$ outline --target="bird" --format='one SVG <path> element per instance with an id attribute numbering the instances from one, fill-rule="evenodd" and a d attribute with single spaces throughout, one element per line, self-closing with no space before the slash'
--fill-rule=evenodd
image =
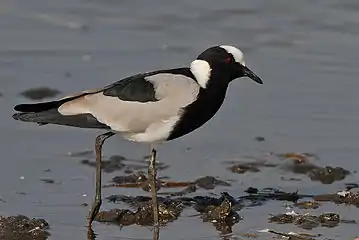
<path id="1" fill-rule="evenodd" d="M 107 139 L 117 134 L 130 141 L 145 143 L 151 145 L 151 156 L 149 161 L 148 170 L 153 210 L 153 225 L 158 227 L 159 219 L 156 180 L 156 165 L 157 145 L 179 138 L 192 132 L 200 127 L 215 115 L 224 101 L 229 84 L 234 80 L 247 77 L 262 85 L 263 80 L 246 65 L 243 53 L 239 48 L 229 45 L 216 45 L 208 48 L 201 53 L 186 67 L 181 67 L 143 72 L 130 76 L 125 77 L 120 80 L 101 88 L 84 91 L 52 101 L 15 105 L 13 118 L 20 121 L 37 123 L 41 126 L 51 124 L 82 128 L 99 129 L 106 131 L 96 137 L 95 146 L 96 160 L 95 197 L 88 216 L 88 223 L 90 227 L 102 204 L 101 193 L 101 176 L 102 146 Z"/>

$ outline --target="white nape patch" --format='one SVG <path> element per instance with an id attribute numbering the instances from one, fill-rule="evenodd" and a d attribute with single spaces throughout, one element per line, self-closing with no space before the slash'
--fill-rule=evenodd
<path id="1" fill-rule="evenodd" d="M 245 66 L 244 55 L 242 51 L 235 47 L 227 45 L 221 45 L 220 47 L 227 51 L 228 53 L 232 54 L 233 58 L 234 56 L 235 61 L 243 65 L 244 66 Z"/>
<path id="2" fill-rule="evenodd" d="M 195 77 L 198 83 L 202 88 L 206 88 L 206 86 L 210 78 L 211 74 L 211 70 L 212 70 L 208 62 L 203 60 L 194 60 L 191 64 L 190 69 L 193 74 Z"/>

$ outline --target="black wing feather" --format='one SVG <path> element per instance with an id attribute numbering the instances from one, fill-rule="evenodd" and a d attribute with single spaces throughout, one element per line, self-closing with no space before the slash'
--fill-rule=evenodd
<path id="1" fill-rule="evenodd" d="M 116 97 L 124 101 L 150 102 L 160 101 L 156 97 L 156 92 L 154 87 L 152 83 L 146 80 L 146 77 L 153 76 L 159 74 L 169 73 L 170 74 L 179 74 L 184 75 L 191 78 L 195 80 L 195 78 L 189 68 L 177 68 L 175 69 L 161 70 L 144 73 L 139 74 L 128 77 L 121 80 L 107 87 L 103 90 L 103 94 L 107 96 L 111 96 Z"/>
<path id="2" fill-rule="evenodd" d="M 150 102 L 158 101 L 155 96 L 155 91 L 154 87 L 152 83 L 145 80 L 146 75 L 142 74 L 138 74 L 124 79 L 117 82 L 103 91 L 103 94 L 106 96 L 118 97 L 120 99 L 124 101 Z"/>

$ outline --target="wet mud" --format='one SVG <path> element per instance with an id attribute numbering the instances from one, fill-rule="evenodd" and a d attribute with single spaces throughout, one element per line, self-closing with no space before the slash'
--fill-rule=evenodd
<path id="1" fill-rule="evenodd" d="M 300 209 L 316 209 L 320 207 L 322 205 L 318 202 L 314 201 L 299 201 L 301 202 L 296 202 L 294 205 L 294 207 L 296 207 Z"/>
<path id="2" fill-rule="evenodd" d="M 12 216 L 8 217 L 0 216 L 0 239 L 13 240 L 42 240 L 47 239 L 50 235 L 48 231 L 50 225 L 43 219 L 31 219 L 25 216 L 20 215 L 16 216 Z"/>
<path id="3" fill-rule="evenodd" d="M 137 207 L 136 211 L 132 211 L 127 209 L 115 209 L 108 211 L 104 211 L 99 213 L 96 218 L 96 221 L 103 222 L 108 222 L 117 224 L 123 226 L 131 225 L 135 224 L 145 226 L 153 226 L 153 208 L 152 204 L 151 199 L 142 199 L 141 201 L 137 200 L 131 207 Z M 159 198 L 159 221 L 162 226 L 177 219 L 180 215 L 183 209 L 183 204 L 179 201 L 169 199 L 165 199 Z"/>
<path id="4" fill-rule="evenodd" d="M 307 176 L 313 181 L 318 181 L 324 184 L 331 184 L 337 181 L 344 180 L 350 173 L 350 171 L 340 167 L 324 166 L 319 166 L 312 162 L 319 159 L 315 154 L 305 153 L 301 154 L 295 153 L 286 153 L 284 154 L 279 154 L 277 155 L 280 159 L 285 161 L 285 164 L 280 167 L 286 170 L 298 174 L 302 174 Z"/>
<path id="5" fill-rule="evenodd" d="M 269 218 L 269 222 L 273 222 L 281 224 L 287 224 L 292 223 L 304 229 L 310 230 L 316 227 L 329 227 L 329 228 L 338 226 L 341 221 L 339 215 L 335 213 L 324 213 L 318 216 L 313 215 L 309 214 L 298 214 L 293 211 L 288 213 L 275 215 Z"/>
<path id="6" fill-rule="evenodd" d="M 318 181 L 324 184 L 331 184 L 337 181 L 343 180 L 352 173 L 350 171 L 340 167 L 326 166 L 320 166 L 315 163 L 314 164 L 315 160 L 319 160 L 319 157 L 314 154 L 308 153 L 289 153 L 275 154 L 271 153 L 257 159 L 253 158 L 255 160 L 247 161 L 241 161 L 227 162 L 232 165 L 228 168 L 232 173 L 243 174 L 249 172 L 254 173 L 261 172 L 261 169 L 268 168 L 278 168 L 282 170 L 300 175 L 304 175 L 308 177 L 313 181 Z M 283 180 L 296 181 L 301 181 L 301 179 L 293 177 L 289 178 L 282 177 Z"/>
<path id="7" fill-rule="evenodd" d="M 255 188 L 252 188 L 247 191 L 250 194 L 243 196 L 235 197 L 224 191 L 219 197 L 200 196 L 188 197 L 182 196 L 174 198 L 172 194 L 165 197 L 159 197 L 159 202 L 165 206 L 172 208 L 175 206 L 177 210 L 173 209 L 169 212 L 178 212 L 186 207 L 191 207 L 199 213 L 201 214 L 202 218 L 205 222 L 212 222 L 233 223 L 231 224 L 237 223 L 240 218 L 237 212 L 238 211 L 245 207 L 250 207 L 262 205 L 266 202 L 271 200 L 286 201 L 294 202 L 301 198 L 309 197 L 306 195 L 300 195 L 297 193 L 289 193 L 274 189 L 269 189 L 259 190 Z M 123 202 L 129 205 L 130 207 L 138 209 L 142 208 L 143 206 L 147 206 L 148 214 L 152 214 L 152 208 L 148 207 L 151 203 L 151 197 L 140 196 L 132 197 L 121 195 L 111 195 L 106 198 L 109 202 L 118 203 Z M 128 212 L 128 214 L 134 214 L 129 212 Z"/>
<path id="8" fill-rule="evenodd" d="M 341 204 L 354 205 L 357 207 L 359 207 L 359 192 L 355 192 L 349 191 L 343 190 L 345 191 L 340 191 L 336 193 L 332 194 L 328 194 L 318 195 L 314 197 L 315 200 L 321 202 L 332 202 L 337 204 Z"/>
<path id="9" fill-rule="evenodd" d="M 214 197 L 199 195 L 194 195 L 198 189 L 210 190 L 219 187 L 231 187 L 235 182 L 228 182 L 212 176 L 205 176 L 194 180 L 181 182 L 172 181 L 169 177 L 159 178 L 157 182 L 159 201 L 159 218 L 161 227 L 177 220 L 185 209 L 191 209 L 198 213 L 199 218 L 204 222 L 211 224 L 221 235 L 231 234 L 233 225 L 245 220 L 240 214 L 242 209 L 262 206 L 271 201 L 280 201 L 284 204 L 290 204 L 291 208 L 301 210 L 319 210 L 324 203 L 330 201 L 336 203 L 359 205 L 359 194 L 351 191 L 359 187 L 356 183 L 345 184 L 346 190 L 332 194 L 320 195 L 303 194 L 297 191 L 289 192 L 274 188 L 267 188 L 261 189 L 254 186 L 247 188 L 242 196 L 234 196 L 224 191 L 220 196 Z M 308 176 L 312 181 L 318 181 L 323 184 L 330 184 L 344 179 L 350 172 L 340 167 L 321 167 L 313 162 L 319 157 L 313 154 L 285 153 L 287 154 L 270 154 L 258 159 L 253 158 L 248 162 L 240 161 L 225 162 L 224 164 L 234 174 L 243 173 L 255 174 L 264 168 L 283 169 L 292 173 Z M 135 196 L 111 195 L 106 198 L 110 203 L 124 203 L 128 205 L 129 209 L 114 208 L 108 211 L 103 211 L 98 214 L 95 221 L 123 226 L 136 225 L 151 226 L 153 222 L 152 202 L 150 196 Z M 112 177 L 111 183 L 106 184 L 102 187 L 139 188 L 145 191 L 150 191 L 148 179 L 145 170 L 148 166 L 141 160 L 133 160 L 120 156 L 112 156 L 106 162 L 103 167 L 106 172 L 120 171 L 126 173 Z M 272 214 L 267 222 L 279 224 L 292 224 L 306 230 L 311 230 L 318 227 L 332 228 L 342 224 L 357 224 L 356 220 L 342 219 L 339 213 L 334 212 L 314 214 L 300 214 L 293 211 L 282 214 Z M 317 235 L 276 232 L 276 230 L 267 230 L 267 233 L 275 234 L 279 237 L 287 237 L 287 239 L 318 239 Z M 81 162 L 94 167 L 93 161 Z M 247 237 L 252 237 L 249 233 Z"/>
<path id="10" fill-rule="evenodd" d="M 237 223 L 242 219 L 237 212 L 241 207 L 238 201 L 233 197 L 227 193 L 223 193 L 219 198 L 211 197 L 197 196 L 192 198 L 190 197 L 183 197 L 175 198 L 159 197 L 159 221 L 162 226 L 170 222 L 177 220 L 185 208 L 191 208 L 198 212 L 202 221 L 210 223 L 222 234 L 227 234 L 232 232 L 232 226 Z M 152 199 L 150 197 L 136 196 L 138 197 L 118 196 L 113 195 L 107 198 L 110 202 L 123 202 L 128 204 L 132 208 L 137 209 L 133 211 L 126 209 L 113 209 L 109 211 L 101 211 L 96 218 L 97 221 L 111 223 L 121 226 L 126 226 L 134 224 L 145 226 L 151 226 L 153 223 Z"/>
<path id="11" fill-rule="evenodd" d="M 164 179 L 169 179 L 166 177 L 157 179 L 156 187 L 159 190 L 163 188 L 184 188 L 180 191 L 168 192 L 159 192 L 159 196 L 160 195 L 181 196 L 189 193 L 193 193 L 200 189 L 210 190 L 215 188 L 218 186 L 231 186 L 230 183 L 219 179 L 212 176 L 204 176 L 206 177 L 201 177 L 193 181 L 184 182 L 166 181 L 161 180 Z M 143 171 L 139 171 L 133 174 L 121 176 L 116 176 L 111 179 L 113 183 L 104 185 L 104 187 L 116 187 L 131 188 L 136 187 L 141 188 L 148 193 L 150 190 L 150 183 L 146 175 Z"/>
<path id="12" fill-rule="evenodd" d="M 242 195 L 235 196 L 223 191 L 220 195 L 210 196 L 206 193 L 197 195 L 199 189 L 207 191 L 219 188 L 231 188 L 238 183 L 234 180 L 228 181 L 212 176 L 206 176 L 186 181 L 172 181 L 170 177 L 164 177 L 160 176 L 157 180 L 159 208 L 159 216 L 160 226 L 165 226 L 177 220 L 185 210 L 191 210 L 196 212 L 195 216 L 201 221 L 209 224 L 218 231 L 221 236 L 229 236 L 233 233 L 233 227 L 242 221 L 246 221 L 245 217 L 241 216 L 241 210 L 247 208 L 260 207 L 272 201 L 278 201 L 292 209 L 286 213 L 277 214 L 273 213 L 269 216 L 262 216 L 270 222 L 280 225 L 291 224 L 308 231 L 319 227 L 326 228 L 332 228 L 344 224 L 357 224 L 357 219 L 343 219 L 338 212 L 321 213 L 321 207 L 327 202 L 359 206 L 359 195 L 355 190 L 359 187 L 357 183 L 344 183 L 345 189 L 338 192 L 318 195 L 304 194 L 298 191 L 286 191 L 276 188 L 259 188 L 252 186 L 244 190 Z M 319 157 L 311 154 L 268 154 L 260 158 L 253 158 L 249 161 L 240 161 L 224 162 L 223 167 L 235 174 L 256 174 L 266 168 L 289 171 L 290 173 L 308 177 L 312 180 L 324 184 L 330 184 L 342 180 L 350 173 L 345 169 L 338 167 L 321 167 L 313 162 Z M 134 225 L 147 226 L 153 226 L 153 217 L 152 200 L 148 193 L 146 196 L 111 195 L 105 198 L 109 203 L 117 205 L 124 204 L 129 208 L 111 208 L 107 211 L 102 211 L 94 218 L 97 222 L 110 224 L 121 227 Z M 139 188 L 146 192 L 150 192 L 150 186 L 147 174 L 147 157 L 140 159 L 130 159 L 119 155 L 115 155 L 103 160 L 102 170 L 106 173 L 115 174 L 108 183 L 104 184 L 103 188 Z M 19 236 L 24 233 L 26 237 L 18 239 L 46 239 L 48 235 L 47 229 L 49 225 L 43 220 L 32 220 L 22 216 L 5 219 L 4 222 L 8 221 L 7 225 L 2 224 L 4 231 Z M 258 238 L 262 234 L 272 234 L 279 238 L 308 240 L 321 238 L 315 235 L 289 232 L 288 233 L 267 229 L 254 234 L 242 235 L 249 238 Z M 78 159 L 80 163 L 91 167 L 95 167 L 93 151 L 82 151 L 67 154 L 69 156 Z M 62 184 L 51 177 L 52 169 L 45 169 L 49 177 L 38 179 L 44 184 Z M 294 210 L 314 210 L 320 212 L 298 214 Z M 169 168 L 169 166 L 159 162 L 159 171 Z M 82 206 L 89 207 L 87 202 Z M 232 239 L 229 237 L 223 237 L 223 239 Z"/>
<path id="13" fill-rule="evenodd" d="M 219 197 L 199 196 L 190 197 L 169 195 L 164 197 L 159 197 L 160 209 L 160 222 L 162 226 L 178 219 L 185 208 L 193 208 L 199 215 L 203 222 L 210 223 L 221 234 L 228 234 L 232 233 L 232 227 L 244 218 L 239 214 L 243 208 L 261 206 L 270 201 L 277 201 L 292 202 L 294 208 L 307 210 L 320 208 L 322 204 L 320 202 L 314 201 L 318 196 L 300 194 L 297 192 L 286 192 L 276 189 L 259 189 L 252 187 L 246 190 L 247 195 L 241 196 L 233 196 L 224 191 Z M 109 202 L 118 203 L 124 203 L 128 204 L 130 208 L 137 209 L 134 211 L 123 209 L 113 209 L 109 211 L 100 212 L 96 219 L 97 221 L 111 223 L 121 226 L 126 226 L 134 224 L 145 226 L 150 226 L 153 222 L 151 197 L 139 196 L 134 197 L 119 195 L 112 195 L 106 198 Z M 292 224 L 306 230 L 311 230 L 318 227 L 322 227 L 331 228 L 336 227 L 340 224 L 357 224 L 357 220 L 346 219 L 342 219 L 338 213 L 324 213 L 317 215 L 307 213 L 303 214 L 296 213 L 294 210 L 286 213 L 273 215 L 269 217 L 268 222 L 280 224 Z M 266 232 L 271 232 L 277 235 L 291 237 L 287 239 L 316 239 L 315 235 L 287 233 L 281 233 L 271 230 Z M 300 200 L 302 199 L 312 199 L 310 200 Z"/>
<path id="14" fill-rule="evenodd" d="M 108 158 L 108 160 L 103 160 L 102 163 L 102 170 L 107 173 L 111 173 L 116 171 L 123 170 L 124 172 L 125 173 L 130 174 L 135 172 L 139 170 L 143 170 L 147 171 L 147 163 L 147 157 L 144 157 L 144 159 L 130 159 L 120 155 L 113 155 Z M 93 157 L 92 151 L 83 151 L 85 152 L 71 153 L 70 156 L 73 157 L 77 157 L 75 158 L 83 157 L 87 157 L 81 161 L 82 164 L 87 165 L 91 167 L 96 167 L 96 162 L 93 160 L 87 158 L 89 158 Z M 163 170 L 168 168 L 169 166 L 164 163 L 160 162 L 156 164 L 156 169 L 159 171 Z"/>
<path id="15" fill-rule="evenodd" d="M 288 232 L 290 233 L 281 232 L 270 229 L 262 229 L 264 230 L 260 230 L 260 232 L 265 233 L 269 233 L 275 236 L 272 238 L 278 239 L 297 240 L 314 240 L 317 238 L 315 237 L 320 237 L 320 235 L 315 235 L 304 233 L 300 233 Z"/>
<path id="16" fill-rule="evenodd" d="M 248 172 L 259 172 L 262 170 L 260 170 L 261 168 L 270 167 L 276 167 L 279 165 L 275 164 L 267 163 L 263 161 L 253 161 L 251 162 L 247 162 L 237 163 L 228 168 L 230 169 L 229 170 L 234 173 L 241 174 Z"/>

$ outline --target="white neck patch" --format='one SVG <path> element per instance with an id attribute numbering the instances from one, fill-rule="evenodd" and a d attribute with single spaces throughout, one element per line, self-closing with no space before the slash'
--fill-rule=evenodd
<path id="1" fill-rule="evenodd" d="M 211 70 L 212 70 L 208 62 L 203 60 L 195 60 L 191 63 L 190 68 L 191 72 L 192 72 L 196 79 L 198 83 L 202 88 L 206 88 L 206 84 L 207 85 L 211 75 Z"/>
<path id="2" fill-rule="evenodd" d="M 227 45 L 221 45 L 220 47 L 227 51 L 228 53 L 232 54 L 233 58 L 234 56 L 235 61 L 243 65 L 244 67 L 245 65 L 244 56 L 242 51 L 235 47 Z"/>

